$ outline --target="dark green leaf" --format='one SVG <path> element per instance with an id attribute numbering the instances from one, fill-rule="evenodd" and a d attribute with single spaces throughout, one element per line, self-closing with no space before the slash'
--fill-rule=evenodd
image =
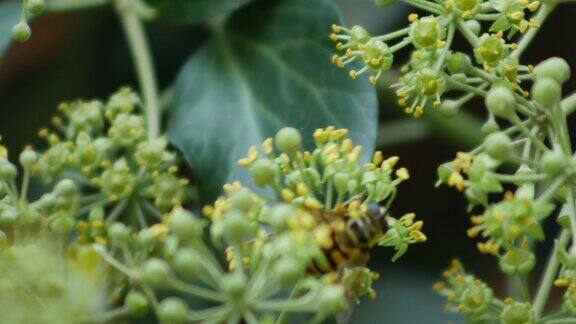
<path id="1" fill-rule="evenodd" d="M 377 125 L 377 105 L 375 92 L 366 80 L 350 81 L 345 72 L 331 65 L 332 44 L 328 42 L 329 25 L 340 22 L 340 17 L 331 0 L 268 0 L 257 2 L 234 14 L 228 22 L 219 29 L 213 39 L 203 46 L 184 67 L 175 85 L 174 101 L 170 111 L 169 134 L 171 141 L 182 150 L 197 176 L 203 199 L 208 199 L 219 193 L 223 184 L 231 179 L 249 183 L 248 172 L 236 166 L 236 161 L 243 156 L 251 145 L 257 145 L 283 127 L 292 126 L 302 130 L 308 149 L 312 145 L 311 134 L 317 128 L 331 125 L 348 128 L 352 139 L 370 154 L 374 147 Z"/>
<path id="2" fill-rule="evenodd" d="M 162 19 L 184 23 L 195 23 L 204 21 L 226 13 L 234 11 L 252 0 L 150 0 L 150 2 L 158 11 L 160 20 Z"/>
<path id="3" fill-rule="evenodd" d="M 17 1 L 8 1 L 0 3 L 0 59 L 12 41 L 11 31 L 13 26 L 20 20 L 21 3 Z"/>

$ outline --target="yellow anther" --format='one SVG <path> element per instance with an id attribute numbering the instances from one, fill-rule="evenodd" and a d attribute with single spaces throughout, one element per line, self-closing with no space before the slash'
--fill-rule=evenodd
<path id="1" fill-rule="evenodd" d="M 417 20 L 418 18 L 418 14 L 414 13 L 412 13 L 408 15 L 408 21 L 412 23 L 413 22 Z"/>
<path id="2" fill-rule="evenodd" d="M 405 168 L 399 168 L 395 173 L 397 177 L 401 180 L 408 180 L 409 178 L 409 173 L 407 169 Z"/>

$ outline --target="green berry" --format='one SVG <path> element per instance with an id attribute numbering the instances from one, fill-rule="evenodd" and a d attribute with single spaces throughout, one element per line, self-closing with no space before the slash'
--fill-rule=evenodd
<path id="1" fill-rule="evenodd" d="M 228 199 L 231 208 L 237 209 L 246 212 L 248 212 L 256 203 L 253 192 L 250 189 L 243 187 L 231 194 L 231 195 Z"/>
<path id="2" fill-rule="evenodd" d="M 43 0 L 28 0 L 24 3 L 26 3 L 26 10 L 34 14 L 39 14 L 43 12 L 45 8 L 45 1 Z"/>
<path id="3" fill-rule="evenodd" d="M 554 149 L 544 153 L 540 161 L 540 166 L 543 172 L 550 175 L 557 175 L 563 172 L 568 165 L 568 161 L 563 153 L 560 149 Z"/>
<path id="4" fill-rule="evenodd" d="M 279 130 L 276 135 L 274 140 L 276 147 L 279 151 L 290 155 L 295 154 L 299 150 L 302 143 L 302 138 L 301 134 L 297 129 L 290 127 L 286 127 Z"/>
<path id="5" fill-rule="evenodd" d="M 514 116 L 516 104 L 515 100 L 514 95 L 511 90 L 502 86 L 498 86 L 491 89 L 488 93 L 485 99 L 485 104 L 489 111 L 496 116 L 501 118 L 508 119 Z"/>
<path id="6" fill-rule="evenodd" d="M 148 312 L 149 307 L 148 300 L 144 294 L 138 291 L 130 291 L 125 298 L 125 304 L 129 311 L 132 316 L 139 317 L 146 315 Z"/>
<path id="7" fill-rule="evenodd" d="M 165 286 L 168 281 L 170 271 L 167 263 L 159 258 L 154 258 L 149 260 L 144 263 L 141 269 L 141 274 L 142 278 L 145 282 L 153 287 L 159 288 Z"/>
<path id="8" fill-rule="evenodd" d="M 560 84 L 564 83 L 570 78 L 571 72 L 570 66 L 568 64 L 564 59 L 557 57 L 553 57 L 545 60 L 540 63 L 536 66 L 534 71 L 536 80 L 547 78 L 551 78 L 555 80 Z"/>
<path id="9" fill-rule="evenodd" d="M 25 42 L 29 40 L 31 35 L 31 30 L 28 24 L 24 21 L 21 21 L 12 27 L 12 37 L 15 41 L 20 42 Z"/>
<path id="10" fill-rule="evenodd" d="M 32 224 L 36 223 L 40 220 L 41 216 L 40 212 L 32 207 L 28 206 L 25 210 L 22 211 L 21 216 L 22 221 L 26 224 Z"/>
<path id="11" fill-rule="evenodd" d="M 195 250 L 191 248 L 184 248 L 179 250 L 178 250 L 174 256 L 173 263 L 174 269 L 176 274 L 180 277 L 186 280 L 190 281 L 196 278 L 202 269 L 202 262 L 201 258 Z"/>
<path id="12" fill-rule="evenodd" d="M 184 323 L 188 322 L 188 316 L 189 310 L 188 306 L 182 299 L 175 297 L 170 297 L 163 300 L 158 306 L 158 317 L 162 323 L 168 323 L 175 324 Z"/>
<path id="13" fill-rule="evenodd" d="M 505 133 L 501 132 L 495 132 L 497 133 L 492 133 L 487 136 L 484 141 L 484 148 L 487 154 L 491 157 L 497 160 L 503 161 L 507 160 L 510 156 L 512 152 L 512 143 L 510 138 Z"/>
<path id="14" fill-rule="evenodd" d="M 446 100 L 441 103 L 441 104 L 439 108 L 441 113 L 445 116 L 448 117 L 452 117 L 457 115 L 459 111 L 460 107 L 460 103 L 458 101 L 454 100 Z"/>
<path id="15" fill-rule="evenodd" d="M 532 98 L 538 103 L 547 108 L 552 108 L 560 102 L 562 98 L 562 90 L 560 84 L 554 79 L 548 78 L 537 79 L 532 88 Z"/>
<path id="16" fill-rule="evenodd" d="M 265 159 L 259 159 L 255 161 L 252 165 L 250 170 L 252 174 L 252 178 L 255 184 L 260 187 L 263 187 L 269 184 L 273 183 L 275 176 L 275 170 L 276 168 L 274 163 L 272 160 L 263 158 Z"/>
<path id="17" fill-rule="evenodd" d="M 190 239 L 199 237 L 202 233 L 203 229 L 203 223 L 195 216 L 190 212 L 183 209 L 179 209 L 170 216 L 169 225 L 171 232 L 175 234 L 181 239 Z"/>

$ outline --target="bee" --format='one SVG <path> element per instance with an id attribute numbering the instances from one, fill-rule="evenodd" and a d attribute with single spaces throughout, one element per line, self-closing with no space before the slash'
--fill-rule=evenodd
<path id="1" fill-rule="evenodd" d="M 319 275 L 334 272 L 342 272 L 346 267 L 363 266 L 368 262 L 369 256 L 369 250 L 376 244 L 378 239 L 386 232 L 387 228 L 386 218 L 389 210 L 376 204 L 369 204 L 362 215 L 355 217 L 350 216 L 345 206 L 336 207 L 335 210 L 329 212 L 317 211 L 310 211 L 310 213 L 318 219 L 321 224 L 330 226 L 330 238 L 322 247 L 322 254 L 317 258 L 313 259 L 309 267 L 310 273 Z"/>

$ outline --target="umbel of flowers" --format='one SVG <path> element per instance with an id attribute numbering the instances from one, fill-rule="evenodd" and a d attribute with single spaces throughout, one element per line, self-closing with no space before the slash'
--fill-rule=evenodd
<path id="1" fill-rule="evenodd" d="M 488 85 L 497 81 L 505 84 L 520 96 L 529 96 L 523 85 L 533 71 L 532 65 L 520 65 L 518 59 L 532 37 L 527 37 L 518 43 L 512 41 L 516 36 L 526 34 L 539 27 L 541 21 L 556 3 L 552 1 L 545 2 L 524 0 L 447 0 L 439 1 L 417 0 L 404 0 L 422 12 L 422 16 L 414 13 L 408 14 L 408 26 L 380 35 L 373 35 L 361 26 L 348 27 L 333 25 L 330 39 L 335 42 L 338 53 L 332 57 L 333 63 L 340 67 L 351 66 L 350 77 L 354 79 L 363 74 L 369 74 L 368 80 L 375 85 L 384 73 L 393 67 L 394 55 L 405 48 L 411 48 L 409 59 L 401 69 L 402 75 L 397 83 L 391 86 L 396 89 L 399 106 L 415 117 L 421 116 L 427 108 L 436 107 L 449 114 L 454 114 L 464 104 L 475 96 L 483 96 Z M 454 39 L 458 33 L 465 38 L 473 50 L 473 56 L 452 49 Z M 447 92 L 465 94 L 455 99 L 442 99 Z M 395 1 L 374 0 L 377 5 L 388 6 Z M 541 7 L 542 13 L 529 17 Z"/>
<path id="2" fill-rule="evenodd" d="M 297 312 L 316 323 L 334 315 L 345 318 L 360 296 L 376 297 L 371 283 L 379 276 L 366 267 L 370 246 L 379 245 L 395 248 L 394 260 L 406 252 L 409 244 L 426 241 L 421 222 L 411 213 L 396 219 L 373 203 L 391 205 L 398 185 L 409 177 L 405 168 L 395 168 L 398 157 L 385 158 L 378 151 L 370 163 L 360 166 L 361 148 L 353 145 L 345 130 L 329 127 L 315 132 L 316 148 L 312 151 L 301 151 L 301 134 L 291 127 L 280 130 L 274 139 L 265 140 L 260 151 L 254 147 L 240 164 L 251 169 L 255 185 L 273 188 L 274 196 L 259 195 L 236 181 L 225 185 L 223 196 L 203 209 L 204 219 L 181 207 L 186 200 L 185 181 L 178 177 L 173 154 L 166 150 L 166 141 L 147 138 L 140 112 L 138 96 L 125 87 L 112 96 L 108 102 L 82 101 L 60 105 L 62 116 L 54 118 L 55 131 L 41 130 L 40 134 L 49 144 L 43 152 L 27 148 L 17 157 L 20 167 L 13 163 L 5 147 L 0 148 L 0 310 L 0 322 L 48 321 L 100 323 L 152 315 L 164 323 L 227 322 L 248 322 L 284 321 Z M 51 189 L 35 200 L 28 198 L 32 177 L 43 180 Z M 194 297 L 202 303 L 190 302 L 188 297 Z M 353 226 L 364 221 L 362 230 Z M 333 254 L 337 247 L 345 254 Z"/>

